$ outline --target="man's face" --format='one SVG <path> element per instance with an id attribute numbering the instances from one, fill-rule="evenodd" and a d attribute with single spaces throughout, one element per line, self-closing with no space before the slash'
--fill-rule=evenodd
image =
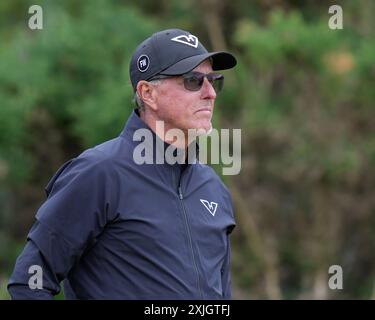
<path id="1" fill-rule="evenodd" d="M 158 108 L 155 113 L 159 121 L 164 121 L 164 126 L 166 130 L 177 128 L 182 130 L 186 133 L 188 129 L 203 130 L 208 133 L 212 127 L 211 121 L 213 113 L 216 94 L 214 89 L 205 77 L 202 87 L 197 91 L 190 91 L 184 88 L 183 77 L 173 77 L 171 78 L 163 79 L 161 83 L 156 86 L 156 103 Z M 211 64 L 207 59 L 193 70 L 206 74 L 212 72 Z"/>

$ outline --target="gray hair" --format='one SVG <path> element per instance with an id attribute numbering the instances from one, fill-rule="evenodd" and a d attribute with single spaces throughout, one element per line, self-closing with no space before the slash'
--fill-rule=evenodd
<path id="1" fill-rule="evenodd" d="M 136 91 L 133 98 L 133 102 L 140 112 L 145 110 L 145 106 L 144 102 L 139 95 L 137 91 Z M 149 81 L 150 83 L 158 85 L 163 80 L 161 79 L 156 79 L 158 80 L 153 80 Z"/>

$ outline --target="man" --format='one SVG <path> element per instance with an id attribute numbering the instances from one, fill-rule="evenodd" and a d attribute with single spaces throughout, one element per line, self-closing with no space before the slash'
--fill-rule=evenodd
<path id="1" fill-rule="evenodd" d="M 176 28 L 155 33 L 138 46 L 130 63 L 130 76 L 138 108 L 133 112 L 119 137 L 87 150 L 61 167 L 46 187 L 48 198 L 37 212 L 36 221 L 28 234 L 26 247 L 18 258 L 8 286 L 12 298 L 50 299 L 60 291 L 60 282 L 64 281 L 65 297 L 70 299 L 231 299 L 230 276 L 230 248 L 229 235 L 235 225 L 229 192 L 211 168 L 198 162 L 189 150 L 196 150 L 197 145 L 186 134 L 185 140 L 168 138 L 167 130 L 178 129 L 185 134 L 192 129 L 196 130 L 196 135 L 210 131 L 215 98 L 223 83 L 223 76 L 212 71 L 234 67 L 237 61 L 231 54 L 223 52 L 208 52 L 196 37 L 185 31 Z M 159 154 L 165 155 L 170 146 L 174 147 L 173 155 L 183 150 L 181 161 L 173 163 L 156 161 Z M 150 161 L 139 165 L 135 151 L 141 144 L 153 151 Z M 140 130 L 150 132 L 151 142 L 138 138 Z M 163 131 L 157 130 L 159 123 L 163 123 Z"/>

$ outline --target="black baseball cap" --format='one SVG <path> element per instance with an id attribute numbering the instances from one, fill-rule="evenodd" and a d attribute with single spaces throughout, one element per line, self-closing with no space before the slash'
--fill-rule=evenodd
<path id="1" fill-rule="evenodd" d="M 142 42 L 136 49 L 132 57 L 129 68 L 131 82 L 135 92 L 137 84 L 140 80 L 148 80 L 157 75 L 182 75 L 192 70 L 205 60 L 211 58 L 213 70 L 221 70 L 233 68 L 236 64 L 236 58 L 231 54 L 223 51 L 213 52 L 208 52 L 204 46 L 200 42 L 197 37 L 184 30 L 178 29 L 167 29 L 154 34 Z"/>

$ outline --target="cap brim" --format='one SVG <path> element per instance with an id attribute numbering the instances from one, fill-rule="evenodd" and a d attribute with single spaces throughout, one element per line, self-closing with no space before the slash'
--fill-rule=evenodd
<path id="1" fill-rule="evenodd" d="M 167 75 L 180 75 L 188 72 L 192 70 L 205 60 L 212 57 L 212 69 L 216 71 L 219 70 L 223 70 L 233 68 L 237 63 L 236 58 L 232 54 L 225 52 L 212 52 L 210 53 L 202 54 L 189 57 L 182 60 L 164 70 L 160 72 L 160 74 Z"/>

